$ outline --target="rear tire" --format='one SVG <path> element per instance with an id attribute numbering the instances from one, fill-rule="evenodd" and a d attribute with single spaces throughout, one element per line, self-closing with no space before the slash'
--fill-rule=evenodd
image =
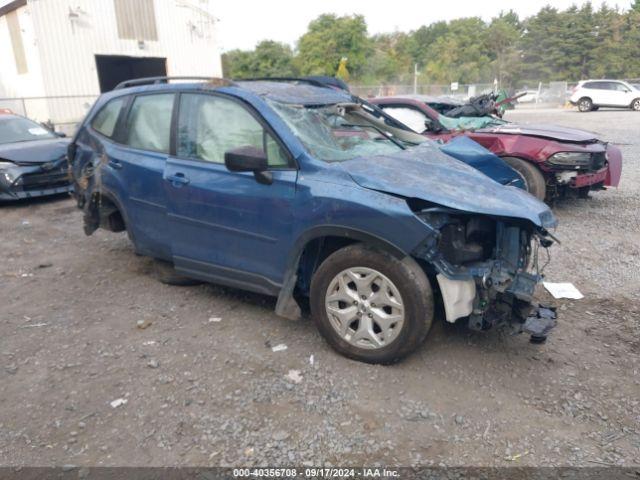
<path id="1" fill-rule="evenodd" d="M 588 112 L 592 110 L 593 108 L 593 103 L 591 99 L 587 97 L 582 97 L 578 102 L 578 110 L 581 112 Z"/>
<path id="2" fill-rule="evenodd" d="M 323 262 L 313 276 L 311 284 L 310 301 L 312 317 L 320 333 L 335 350 L 350 358 L 369 363 L 389 364 L 398 361 L 416 349 L 425 338 L 432 324 L 434 308 L 432 288 L 425 274 L 418 264 L 409 255 L 401 261 L 388 253 L 363 244 L 353 244 L 336 251 Z"/>
<path id="3" fill-rule="evenodd" d="M 525 183 L 526 189 L 530 194 L 542 201 L 544 201 L 546 194 L 546 182 L 544 177 L 538 168 L 531 163 L 522 159 L 514 157 L 503 157 L 503 160 L 517 172 L 522 178 Z"/>
<path id="4" fill-rule="evenodd" d="M 202 284 L 202 281 L 181 275 L 176 272 L 172 263 L 162 260 L 154 259 L 153 272 L 154 277 L 160 282 L 168 285 L 177 286 L 193 286 Z"/>
<path id="5" fill-rule="evenodd" d="M 636 98 L 638 99 L 634 99 L 631 103 L 630 108 L 635 111 L 640 111 L 640 98 Z"/>

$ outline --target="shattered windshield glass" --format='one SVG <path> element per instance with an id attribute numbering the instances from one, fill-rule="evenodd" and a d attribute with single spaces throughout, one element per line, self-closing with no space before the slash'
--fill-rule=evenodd
<path id="1" fill-rule="evenodd" d="M 442 126 L 448 130 L 458 131 L 472 130 L 494 126 L 504 125 L 508 122 L 492 116 L 470 117 L 464 117 L 453 118 L 440 114 L 438 120 Z"/>
<path id="2" fill-rule="evenodd" d="M 388 132 L 384 132 L 367 119 L 365 112 L 356 104 L 340 105 L 309 106 L 286 104 L 270 100 L 271 106 L 276 110 L 313 157 L 329 162 L 336 162 L 349 160 L 357 157 L 395 153 L 404 149 Z"/>

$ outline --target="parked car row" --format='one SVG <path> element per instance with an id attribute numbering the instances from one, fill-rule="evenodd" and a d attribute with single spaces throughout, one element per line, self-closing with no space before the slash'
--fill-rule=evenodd
<path id="1" fill-rule="evenodd" d="M 472 139 L 500 157 L 520 175 L 528 192 L 540 199 L 550 201 L 573 191 L 585 198 L 590 191 L 603 189 L 608 186 L 617 186 L 620 179 L 622 164 L 621 152 L 617 147 L 599 140 L 593 133 L 571 128 L 547 125 L 517 125 L 490 115 L 485 115 L 470 117 L 453 115 L 454 109 L 460 106 L 456 101 L 448 102 L 445 97 L 414 96 L 383 97 L 370 100 L 389 114 L 406 124 L 415 131 L 435 140 L 447 142 L 456 137 L 463 135 Z"/>
<path id="2" fill-rule="evenodd" d="M 0 201 L 27 198 L 69 192 L 71 187 L 68 172 L 68 165 L 66 159 L 66 153 L 69 142 L 63 135 L 49 130 L 41 125 L 26 118 L 6 111 L 0 113 Z"/>
<path id="3" fill-rule="evenodd" d="M 604 80 L 592 80 L 580 81 L 573 91 L 570 97 L 571 104 L 576 105 L 581 112 L 597 111 L 600 107 L 621 108 L 629 108 L 635 111 L 640 111 L 640 86 L 623 81 L 602 79 Z"/>
<path id="4" fill-rule="evenodd" d="M 321 334 L 334 349 L 350 358 L 373 363 L 392 363 L 414 351 L 427 335 L 438 307 L 448 323 L 464 319 L 472 330 L 486 330 L 502 324 L 531 335 L 532 341 L 543 341 L 556 323 L 555 310 L 536 301 L 533 293 L 542 276 L 539 251 L 552 247 L 557 219 L 541 200 L 561 184 L 576 189 L 618 183 L 621 160 L 620 151 L 582 132 L 517 126 L 492 118 L 491 124 L 473 131 L 451 127 L 465 117 L 447 117 L 429 107 L 429 99 L 416 97 L 364 100 L 348 93 L 344 84 L 323 79 L 214 80 L 173 83 L 165 77 L 125 82 L 96 101 L 68 145 L 67 156 L 73 193 L 84 214 L 84 230 L 89 235 L 100 228 L 115 232 L 126 231 L 138 254 L 150 256 L 168 267 L 163 279 L 168 283 L 213 282 L 277 297 L 276 314 L 292 319 L 300 317 L 306 304 Z M 0 175 L 21 165 L 14 156 L 0 166 Z M 518 168 L 509 158 L 522 154 L 524 168 Z M 17 191 L 9 177 L 7 190 Z"/>

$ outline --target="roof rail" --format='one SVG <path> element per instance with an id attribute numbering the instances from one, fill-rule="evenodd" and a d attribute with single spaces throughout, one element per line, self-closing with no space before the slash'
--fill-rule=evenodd
<path id="1" fill-rule="evenodd" d="M 250 78 L 235 79 L 237 81 L 262 81 L 285 82 L 299 82 L 311 84 L 311 85 L 321 87 L 329 87 L 326 83 L 313 79 L 306 78 L 302 77 L 254 77 Z"/>
<path id="2" fill-rule="evenodd" d="M 206 81 L 221 86 L 229 86 L 234 84 L 234 82 L 230 80 L 216 77 L 194 76 L 157 76 L 153 77 L 146 77 L 128 80 L 118 83 L 114 89 L 116 90 L 137 85 L 153 84 L 168 83 L 172 80 L 193 80 Z"/>

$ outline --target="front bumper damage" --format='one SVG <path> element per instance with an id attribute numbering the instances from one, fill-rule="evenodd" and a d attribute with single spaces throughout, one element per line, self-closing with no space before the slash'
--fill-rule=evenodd
<path id="1" fill-rule="evenodd" d="M 52 162 L 21 165 L 17 164 L 0 169 L 0 201 L 7 201 L 67 193 L 73 189 L 67 167 L 67 161 L 63 158 Z"/>
<path id="2" fill-rule="evenodd" d="M 418 214 L 432 230 L 432 234 L 412 253 L 414 257 L 425 261 L 434 268 L 444 306 L 446 321 L 451 322 L 467 317 L 469 329 L 481 331 L 506 324 L 518 332 L 525 332 L 531 335 L 532 341 L 542 342 L 556 323 L 555 309 L 538 303 L 534 297 L 536 285 L 542 281 L 542 275 L 538 263 L 539 248 L 547 249 L 553 242 L 550 235 L 544 228 L 535 228 L 518 223 L 508 223 L 503 220 L 489 221 L 492 228 L 484 227 L 484 231 L 476 232 L 477 242 L 469 241 L 468 235 L 469 227 L 462 222 L 452 228 L 458 231 L 459 237 L 453 240 L 453 248 L 460 252 L 468 252 L 471 256 L 480 254 L 476 244 L 489 238 L 493 245 L 490 254 L 485 254 L 483 259 L 455 264 L 443 248 L 443 227 L 451 224 L 452 216 L 440 209 L 433 209 Z M 457 253 L 458 258 L 466 254 Z"/>
<path id="3" fill-rule="evenodd" d="M 552 166 L 551 171 L 553 173 L 554 183 L 557 187 L 566 187 L 577 190 L 584 189 L 599 190 L 610 186 L 617 187 L 620 181 L 622 166 L 622 155 L 620 149 L 611 144 L 605 144 L 605 152 L 600 152 L 592 153 L 592 164 L 585 168 L 566 168 L 562 169 Z"/>

